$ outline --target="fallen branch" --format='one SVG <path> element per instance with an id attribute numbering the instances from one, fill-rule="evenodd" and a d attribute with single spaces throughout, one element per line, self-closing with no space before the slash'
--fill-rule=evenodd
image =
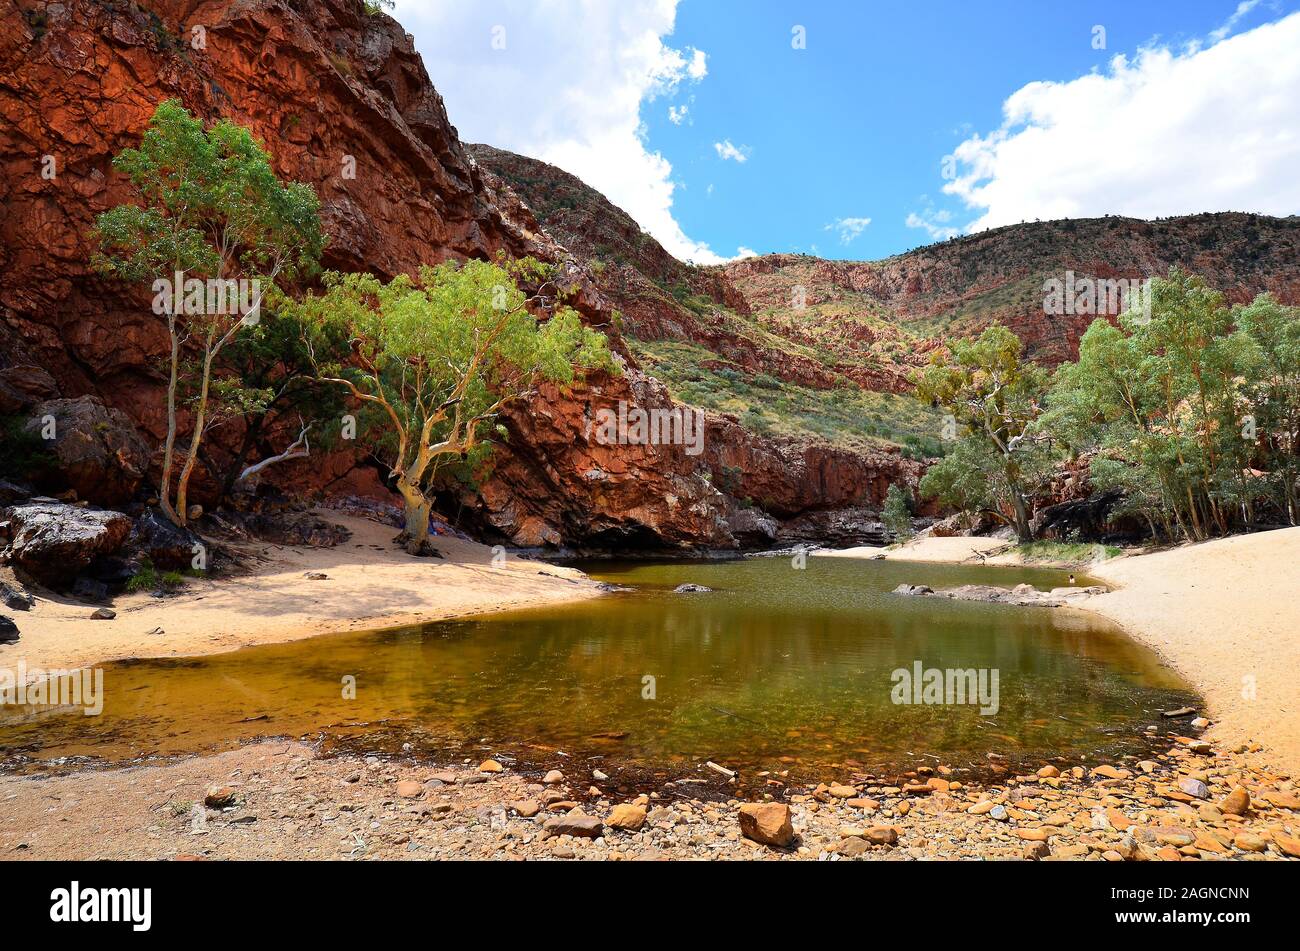
<path id="1" fill-rule="evenodd" d="M 307 438 L 307 434 L 312 424 L 308 423 L 302 429 L 297 439 L 284 452 L 267 458 L 244 469 L 236 481 L 237 484 L 246 480 L 274 464 L 296 458 L 304 458 L 310 456 L 310 448 Z"/>

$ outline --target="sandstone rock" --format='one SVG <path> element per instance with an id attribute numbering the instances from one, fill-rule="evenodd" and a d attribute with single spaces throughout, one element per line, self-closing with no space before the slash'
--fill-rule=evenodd
<path id="1" fill-rule="evenodd" d="M 421 797 L 423 793 L 423 788 L 421 784 L 413 780 L 402 780 L 397 783 L 395 791 L 398 797 L 409 799 L 413 799 Z"/>
<path id="2" fill-rule="evenodd" d="M 1051 853 L 1050 847 L 1046 841 L 1034 841 L 1026 844 L 1023 849 L 1022 854 L 1026 860 L 1034 861 L 1049 857 Z"/>
<path id="3" fill-rule="evenodd" d="M 530 818 L 538 814 L 540 810 L 540 806 L 537 802 L 529 800 L 530 801 L 517 801 L 509 803 L 509 807 L 513 810 L 520 816 L 524 818 Z"/>
<path id="4" fill-rule="evenodd" d="M 503 766 L 498 762 L 492 759 L 487 759 L 478 768 L 480 773 L 499 773 L 503 771 Z"/>
<path id="5" fill-rule="evenodd" d="M 782 803 L 771 802 L 769 803 L 747 803 L 740 806 L 739 819 L 741 832 L 745 837 L 761 844 L 782 848 L 788 847 L 794 840 L 794 834 L 789 807 Z"/>
<path id="6" fill-rule="evenodd" d="M 1272 837 L 1273 841 L 1284 854 L 1293 858 L 1300 858 L 1300 838 L 1289 836 L 1278 832 L 1274 832 Z"/>
<path id="7" fill-rule="evenodd" d="M 556 785 L 564 782 L 564 774 L 560 771 L 556 769 L 552 769 L 546 773 L 542 781 L 547 785 Z"/>
<path id="8" fill-rule="evenodd" d="M 100 620 L 113 620 L 116 616 L 116 612 L 112 609 L 101 607 L 93 612 L 90 616 L 91 619 Z"/>
<path id="9" fill-rule="evenodd" d="M 1250 807 L 1250 795 L 1244 787 L 1238 786 L 1220 802 L 1219 807 L 1223 813 L 1240 816 L 1246 814 Z"/>
<path id="10" fill-rule="evenodd" d="M 1091 774 L 1095 777 L 1100 777 L 1104 779 L 1128 779 L 1132 774 L 1127 770 L 1117 768 L 1108 764 L 1102 764 L 1092 769 Z"/>
<path id="11" fill-rule="evenodd" d="M 59 389 L 53 377 L 45 370 L 39 367 L 30 365 L 22 365 L 0 369 L 0 415 L 9 416 L 18 415 L 36 404 L 59 397 Z"/>
<path id="12" fill-rule="evenodd" d="M 598 818 L 570 812 L 565 815 L 557 816 L 547 820 L 543 826 L 543 830 L 550 835 L 568 835 L 593 839 L 598 838 L 603 834 L 603 824 Z"/>
<path id="13" fill-rule="evenodd" d="M 873 826 L 866 830 L 864 836 L 865 840 L 873 845 L 882 846 L 893 846 L 898 844 L 899 838 L 899 828 L 892 826 Z"/>
<path id="14" fill-rule="evenodd" d="M 870 844 L 863 838 L 857 837 L 853 837 L 844 840 L 838 847 L 838 853 L 848 858 L 857 858 L 869 852 L 871 848 Z"/>
<path id="15" fill-rule="evenodd" d="M 1191 777 L 1182 777 L 1179 781 L 1179 789 L 1187 795 L 1199 799 L 1207 799 L 1209 796 L 1209 789 L 1205 782 Z"/>
<path id="16" fill-rule="evenodd" d="M 38 404 L 29 411 L 33 417 L 24 427 L 29 434 L 41 436 L 47 421 L 53 417 L 55 438 L 45 442 L 54 458 L 55 478 L 60 488 L 69 488 L 77 492 L 78 498 L 109 506 L 129 502 L 145 477 L 151 457 L 151 450 L 128 415 L 117 409 L 110 409 L 96 396 L 83 396 L 75 399 L 55 399 Z"/>
<path id="17" fill-rule="evenodd" d="M 832 784 L 829 788 L 829 794 L 834 797 L 842 799 L 849 799 L 857 797 L 858 791 L 855 787 L 839 784 Z"/>
<path id="18" fill-rule="evenodd" d="M 204 803 L 208 808 L 217 809 L 227 808 L 236 804 L 238 794 L 235 789 L 228 786 L 212 786 L 205 792 Z"/>
<path id="19" fill-rule="evenodd" d="M 1060 772 L 1058 768 L 1050 764 L 1044 766 L 1037 771 L 1037 776 L 1041 778 L 1056 778 L 1060 776 Z"/>
<path id="20" fill-rule="evenodd" d="M 1300 811 L 1300 797 L 1294 793 L 1279 791 L 1270 791 L 1265 793 L 1263 798 L 1268 802 L 1276 807 L 1281 808 Z"/>
<path id="21" fill-rule="evenodd" d="M 1243 831 L 1237 833 L 1233 839 L 1233 844 L 1237 849 L 1249 852 L 1262 852 L 1266 850 L 1268 844 L 1259 836 L 1250 832 Z"/>
<path id="22" fill-rule="evenodd" d="M 83 508 L 47 501 L 13 506 L 4 510 L 3 517 L 12 522 L 13 536 L 7 551 L 11 563 L 42 583 L 55 587 L 64 587 L 96 559 L 116 552 L 126 539 L 132 525 L 126 516 L 116 512 Z"/>
<path id="23" fill-rule="evenodd" d="M 606 821 L 607 826 L 628 831 L 638 831 L 645 823 L 647 811 L 644 807 L 627 803 L 623 803 L 615 806 Z"/>
<path id="24" fill-rule="evenodd" d="M 28 611 L 34 606 L 35 600 L 33 596 L 11 586 L 4 581 L 0 581 L 0 604 L 11 610 L 20 611 Z"/>

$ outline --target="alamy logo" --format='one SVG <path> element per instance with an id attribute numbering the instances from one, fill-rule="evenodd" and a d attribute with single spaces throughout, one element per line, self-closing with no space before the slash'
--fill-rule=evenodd
<path id="1" fill-rule="evenodd" d="M 248 325 L 258 323 L 261 301 L 260 279 L 184 278 L 183 272 L 176 272 L 173 278 L 159 278 L 152 283 L 153 296 L 152 307 L 155 314 L 196 316 L 201 315 L 215 316 L 240 315 Z"/>
<path id="2" fill-rule="evenodd" d="M 684 445 L 687 456 L 696 456 L 702 453 L 704 437 L 704 415 L 701 410 L 674 405 L 671 409 L 646 409 L 636 406 L 629 407 L 626 401 L 620 401 L 616 409 L 600 408 L 595 415 L 595 440 L 602 445 Z"/>
<path id="3" fill-rule="evenodd" d="M 900 668 L 894 670 L 891 675 L 894 686 L 891 692 L 892 703 L 906 705 L 979 705 L 981 715 L 994 716 L 1000 708 L 999 691 L 1000 670 L 996 669 L 956 669 L 924 668 L 920 660 L 914 662 L 912 669 Z"/>
<path id="4" fill-rule="evenodd" d="M 1139 320 L 1149 320 L 1151 313 L 1151 279 L 1103 278 L 1077 277 L 1072 270 L 1066 270 L 1064 280 L 1054 277 L 1043 282 L 1044 313 L 1053 316 L 1078 315 L 1117 316 L 1127 310 L 1139 311 Z"/>
<path id="5" fill-rule="evenodd" d="M 51 893 L 50 920 L 57 923 L 98 922 L 130 922 L 135 932 L 149 931 L 151 926 L 151 888 L 82 888 L 75 879 L 68 888 L 56 888 Z"/>
<path id="6" fill-rule="evenodd" d="M 15 669 L 0 668 L 0 705 L 67 707 L 82 707 L 84 716 L 96 716 L 102 714 L 104 702 L 104 672 L 102 668 L 56 669 L 27 668 L 25 661 L 20 661 Z"/>

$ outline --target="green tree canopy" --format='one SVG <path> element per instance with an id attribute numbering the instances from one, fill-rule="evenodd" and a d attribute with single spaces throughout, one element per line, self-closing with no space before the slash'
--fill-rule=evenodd
<path id="1" fill-rule="evenodd" d="M 406 505 L 408 550 L 417 553 L 424 549 L 428 534 L 430 484 L 440 464 L 489 450 L 492 433 L 503 434 L 497 418 L 508 403 L 531 395 L 540 381 L 571 382 L 577 369 L 615 368 L 605 336 L 584 326 L 571 308 L 553 303 L 558 294 L 548 267 L 529 259 L 507 264 L 473 260 L 422 268 L 416 280 L 404 275 L 386 283 L 368 274 L 325 274 L 323 294 L 307 296 L 295 306 L 302 318 L 324 328 L 335 328 L 351 341 L 351 358 L 345 363 L 321 363 L 321 378 L 340 385 L 374 411 L 364 437 L 387 464 Z M 539 287 L 531 296 L 519 289 L 516 282 Z"/>

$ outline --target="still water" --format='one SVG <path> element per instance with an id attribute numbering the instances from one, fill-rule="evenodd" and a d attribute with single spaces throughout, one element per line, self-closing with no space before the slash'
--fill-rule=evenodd
<path id="1" fill-rule="evenodd" d="M 979 765 L 990 752 L 1026 761 L 1139 751 L 1141 728 L 1159 722 L 1159 711 L 1195 700 L 1184 682 L 1108 622 L 1072 611 L 902 597 L 889 593 L 902 581 L 944 588 L 966 583 L 1063 585 L 1065 572 L 810 557 L 803 571 L 781 557 L 718 562 L 592 563 L 579 566 L 598 579 L 636 588 L 593 600 L 376 632 L 350 633 L 193 659 L 135 661 L 106 667 L 104 714 L 95 718 L 64 710 L 0 710 L 0 766 L 38 769 L 62 757 L 91 757 L 104 762 L 222 749 L 259 736 L 322 737 L 360 749 L 395 750 L 409 742 L 416 751 L 554 761 L 556 751 L 651 769 L 687 772 L 708 759 L 749 775 L 765 768 L 813 778 L 843 764 L 885 770 L 919 762 Z M 997 713 L 969 704 L 896 704 L 894 671 L 919 663 L 925 668 L 998 671 Z M 673 594 L 683 581 L 707 585 L 712 593 Z M 348 678 L 355 678 L 355 698 L 346 697 Z"/>

